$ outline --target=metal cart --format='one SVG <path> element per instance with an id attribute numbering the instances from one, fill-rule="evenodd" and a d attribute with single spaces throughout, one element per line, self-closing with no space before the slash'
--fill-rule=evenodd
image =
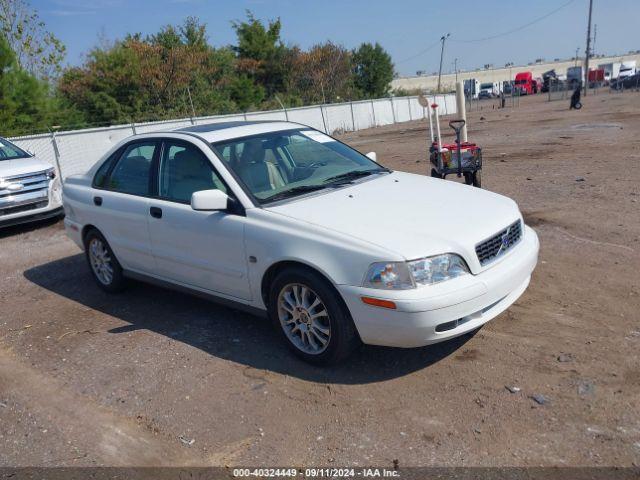
<path id="1" fill-rule="evenodd" d="M 464 176 L 465 184 L 481 188 L 482 150 L 474 143 L 460 141 L 460 132 L 466 121 L 461 119 L 459 120 L 451 120 L 448 125 L 455 131 L 456 137 L 455 143 L 442 145 L 437 141 L 432 142 L 430 148 L 430 161 L 432 165 L 431 174 L 432 177 L 444 179 L 447 175 L 456 174 L 459 178 Z"/>

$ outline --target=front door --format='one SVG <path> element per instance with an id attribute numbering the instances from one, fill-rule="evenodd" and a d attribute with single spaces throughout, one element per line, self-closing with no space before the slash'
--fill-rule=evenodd
<path id="1" fill-rule="evenodd" d="M 224 212 L 194 211 L 190 205 L 191 195 L 199 190 L 219 189 L 230 195 L 230 191 L 220 178 L 207 157 L 200 149 L 188 142 L 168 138 L 164 143 L 158 171 L 158 198 L 149 201 L 149 228 L 152 250 L 156 263 L 156 273 L 165 279 L 213 292 L 242 299 L 251 299 L 244 245 L 244 233 L 245 217 Z"/>

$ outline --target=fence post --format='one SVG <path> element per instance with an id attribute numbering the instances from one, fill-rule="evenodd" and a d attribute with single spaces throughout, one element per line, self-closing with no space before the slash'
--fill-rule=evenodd
<path id="1" fill-rule="evenodd" d="M 395 124 L 397 123 L 396 118 L 394 106 L 393 97 L 389 97 L 389 98 L 391 105 L 392 112 L 393 124 Z"/>
<path id="2" fill-rule="evenodd" d="M 412 121 L 411 102 L 411 98 L 409 97 L 407 97 L 407 101 L 408 105 L 409 115 L 410 121 Z"/>
<path id="3" fill-rule="evenodd" d="M 355 132 L 356 130 L 355 123 L 355 119 L 353 106 L 353 102 L 349 101 L 351 114 L 352 124 L 352 131 Z"/>
<path id="4" fill-rule="evenodd" d="M 324 106 L 320 105 L 320 111 L 322 118 L 324 129 L 325 133 L 328 134 L 327 126 L 323 109 L 323 107 Z"/>
<path id="5" fill-rule="evenodd" d="M 372 112 L 373 120 L 373 126 L 375 127 L 377 126 L 375 114 L 375 110 L 374 106 L 373 99 L 371 99 Z"/>
<path id="6" fill-rule="evenodd" d="M 55 133 L 55 131 L 51 131 L 51 140 L 54 153 L 54 158 L 60 179 L 62 179 L 63 178 L 62 173 L 60 162 L 60 154 L 59 150 Z"/>
<path id="7" fill-rule="evenodd" d="M 134 122 L 132 122 L 131 125 L 133 135 L 137 135 L 136 127 Z"/>
<path id="8" fill-rule="evenodd" d="M 244 121 L 247 121 L 247 116 L 246 112 L 243 112 L 243 115 Z"/>

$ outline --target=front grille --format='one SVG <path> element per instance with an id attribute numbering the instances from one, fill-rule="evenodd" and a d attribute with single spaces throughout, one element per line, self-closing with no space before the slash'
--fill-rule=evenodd
<path id="1" fill-rule="evenodd" d="M 40 208 L 48 204 L 48 192 L 50 179 L 46 171 L 41 171 L 22 175 L 0 178 L 0 216 Z"/>
<path id="2" fill-rule="evenodd" d="M 483 266 L 501 256 L 515 246 L 520 240 L 522 236 L 522 222 L 518 220 L 492 237 L 480 243 L 475 247 L 476 253 L 481 265 Z"/>
<path id="3" fill-rule="evenodd" d="M 34 203 L 6 208 L 0 208 L 0 216 L 8 215 L 18 213 L 34 210 L 42 208 L 47 207 L 49 203 L 47 198 L 47 200 L 35 203 Z"/>

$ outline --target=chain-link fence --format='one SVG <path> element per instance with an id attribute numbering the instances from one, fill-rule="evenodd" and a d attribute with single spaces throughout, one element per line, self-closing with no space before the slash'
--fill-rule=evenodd
<path id="1" fill-rule="evenodd" d="M 492 110 L 506 108 L 515 108 L 520 106 L 520 92 L 514 89 L 511 94 L 503 92 L 499 94 L 488 97 L 479 97 L 466 96 L 466 111 L 473 111 Z"/>
<path id="2" fill-rule="evenodd" d="M 252 112 L 228 115 L 202 117 L 133 124 L 17 137 L 10 139 L 22 148 L 57 167 L 62 177 L 86 172 L 96 161 L 114 145 L 128 136 L 156 131 L 167 131 L 191 125 L 243 120 L 266 120 L 289 121 L 306 125 L 330 134 L 364 129 L 427 118 L 427 114 L 414 95 L 410 97 L 393 97 L 344 103 L 329 104 L 270 111 Z M 428 96 L 429 102 L 438 104 L 438 114 L 443 115 L 456 114 L 456 103 L 454 94 Z"/>

